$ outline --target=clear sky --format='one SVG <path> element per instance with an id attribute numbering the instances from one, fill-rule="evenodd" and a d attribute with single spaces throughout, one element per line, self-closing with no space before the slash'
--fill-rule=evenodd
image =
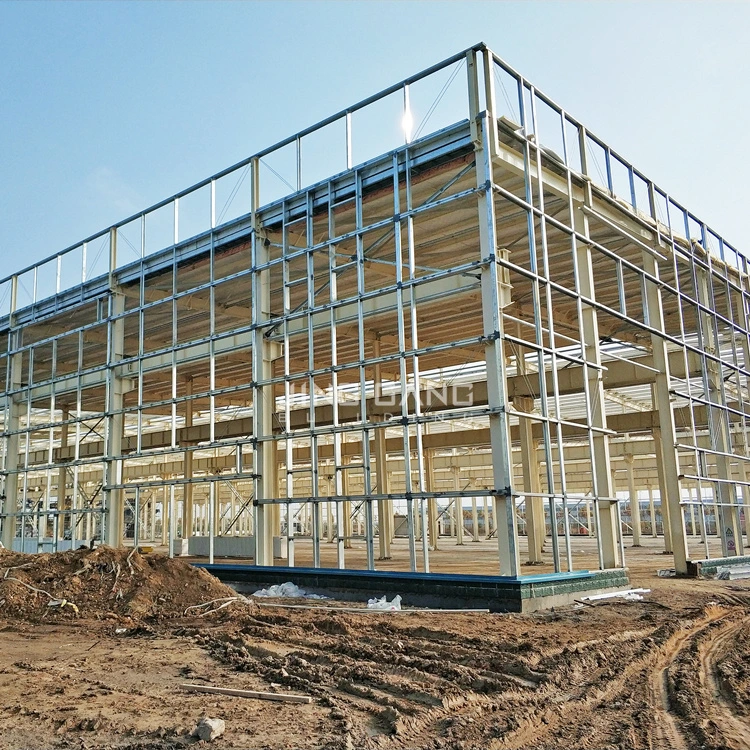
<path id="1" fill-rule="evenodd" d="M 245 2 L 0 1 L 0 276 L 47 256 L 461 49 L 482 41 L 742 251 L 750 253 L 743 226 L 750 201 L 745 140 L 750 128 L 750 3 L 700 2 L 368 2 Z"/>

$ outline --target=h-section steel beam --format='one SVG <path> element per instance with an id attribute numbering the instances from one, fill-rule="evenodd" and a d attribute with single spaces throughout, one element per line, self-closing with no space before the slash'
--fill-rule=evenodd
<path id="1" fill-rule="evenodd" d="M 124 513 L 124 492 L 119 486 L 122 481 L 122 444 L 124 428 L 123 399 L 124 385 L 116 370 L 117 364 L 124 356 L 124 321 L 123 317 L 125 298 L 122 292 L 114 283 L 114 278 L 111 272 L 111 284 L 108 299 L 108 348 L 106 393 L 107 413 L 105 424 L 103 466 L 104 488 L 104 504 L 107 511 L 106 538 L 110 546 L 117 547 L 122 544 Z M 117 233 L 113 228 L 110 233 L 110 269 L 116 268 L 117 246 Z"/>
<path id="2" fill-rule="evenodd" d="M 659 285 L 659 267 L 654 253 L 642 252 L 642 265 L 650 278 L 645 281 L 644 310 L 644 319 L 652 329 L 651 342 L 653 362 L 656 372 L 652 389 L 654 404 L 658 413 L 658 428 L 653 431 L 664 528 L 665 546 L 674 553 L 675 570 L 682 575 L 687 573 L 688 548 L 681 504 L 680 467 L 676 449 L 677 441 L 674 413 L 670 391 L 672 361 L 667 350 L 662 294 Z"/>
<path id="3" fill-rule="evenodd" d="M 273 436 L 274 401 L 272 379 L 272 364 L 281 354 L 278 344 L 270 340 L 268 322 L 271 316 L 270 260 L 269 243 L 255 222 L 252 240 L 252 354 L 254 389 L 253 398 L 253 443 L 254 505 L 256 509 L 255 530 L 256 548 L 255 561 L 257 565 L 273 566 L 273 506 L 260 502 L 278 495 L 276 452 Z M 256 212 L 259 193 L 259 163 L 256 159 L 251 165 L 253 206 Z"/>
<path id="4" fill-rule="evenodd" d="M 492 452 L 494 509 L 496 519 L 500 575 L 517 576 L 519 572 L 519 557 L 516 514 L 510 446 L 510 428 L 508 417 L 507 379 L 504 348 L 505 343 L 503 309 L 509 302 L 507 285 L 503 285 L 504 268 L 498 264 L 498 251 L 493 185 L 493 153 L 496 146 L 493 101 L 493 77 L 486 57 L 484 77 L 487 112 L 479 114 L 479 72 L 476 52 L 470 52 L 467 57 L 471 121 L 476 130 L 475 151 L 477 170 L 478 203 L 483 329 L 487 378 L 487 396 L 489 412 L 489 427 Z M 463 521 L 461 512 L 458 523 Z"/>
<path id="5" fill-rule="evenodd" d="M 573 253 L 579 311 L 579 320 L 582 356 L 586 364 L 585 371 L 584 390 L 586 402 L 586 422 L 589 427 L 589 439 L 592 461 L 593 489 L 598 515 L 598 537 L 603 568 L 619 568 L 623 563 L 620 557 L 618 540 L 620 533 L 617 503 L 612 489 L 609 448 L 609 437 L 603 432 L 607 429 L 597 309 L 583 300 L 595 300 L 596 295 L 593 271 L 591 246 L 572 235 Z M 584 237 L 589 237 L 589 220 L 582 207 L 593 203 L 590 183 L 585 183 L 584 204 L 580 205 L 573 204 L 573 214 L 576 231 Z"/>

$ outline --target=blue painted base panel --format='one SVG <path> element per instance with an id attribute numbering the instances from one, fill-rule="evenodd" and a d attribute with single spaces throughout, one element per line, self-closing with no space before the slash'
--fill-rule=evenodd
<path id="1" fill-rule="evenodd" d="M 626 588 L 629 584 L 626 571 L 622 569 L 541 574 L 516 577 L 388 571 L 346 570 L 330 568 L 271 567 L 235 564 L 197 564 L 242 593 L 251 593 L 257 589 L 290 581 L 312 593 L 320 593 L 348 601 L 363 601 L 373 597 L 401 595 L 403 606 L 454 608 L 486 608 L 496 612 L 523 612 L 571 603 L 574 599 L 589 593 Z"/>

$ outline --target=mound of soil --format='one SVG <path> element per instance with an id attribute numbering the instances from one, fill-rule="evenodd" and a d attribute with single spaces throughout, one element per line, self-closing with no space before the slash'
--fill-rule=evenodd
<path id="1" fill-rule="evenodd" d="M 183 561 L 160 555 L 141 556 L 137 551 L 103 546 L 93 550 L 87 549 L 50 554 L 23 554 L 0 550 L 0 617 L 32 621 L 83 618 L 97 619 L 125 617 L 135 621 L 167 619 L 205 614 L 238 594 L 210 574 Z M 195 607 L 214 600 L 220 600 L 204 607 Z"/>

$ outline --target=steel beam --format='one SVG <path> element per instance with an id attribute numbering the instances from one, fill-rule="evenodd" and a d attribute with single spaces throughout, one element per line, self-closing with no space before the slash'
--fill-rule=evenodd
<path id="1" fill-rule="evenodd" d="M 505 271 L 498 263 L 494 198 L 491 187 L 493 180 L 489 122 L 494 118 L 490 111 L 487 116 L 481 117 L 481 140 L 475 141 L 475 154 L 477 169 L 479 233 L 480 239 L 482 308 L 489 415 L 489 427 L 492 450 L 494 508 L 496 516 L 500 575 L 517 576 L 519 572 L 519 558 L 514 486 L 510 450 L 510 432 L 507 413 L 509 404 L 508 397 L 504 345 L 504 324 L 502 307 L 508 303 L 508 285 L 503 283 Z M 471 120 L 479 124 L 477 70 L 475 57 L 469 56 L 469 89 L 473 107 Z M 485 74 L 485 84 L 491 85 L 491 75 L 489 82 Z"/>
<path id="2" fill-rule="evenodd" d="M 594 307 L 584 302 L 582 298 L 594 300 L 596 296 L 591 247 L 573 237 L 573 254 L 579 309 L 579 319 L 582 355 L 587 364 L 585 371 L 585 385 L 587 416 L 586 424 L 599 430 L 607 430 L 607 419 L 605 410 L 597 311 Z M 616 503 L 613 499 L 610 468 L 609 439 L 604 433 L 589 430 L 589 442 L 591 449 L 595 499 L 598 511 L 598 539 L 604 568 L 616 568 L 624 563 L 620 558 L 618 540 L 620 531 Z M 574 222 L 577 230 L 585 237 L 589 237 L 589 224 L 587 215 L 582 211 L 582 205 L 573 204 Z M 591 205 L 592 199 L 589 183 L 583 197 L 585 205 Z"/>
<path id="3" fill-rule="evenodd" d="M 122 448 L 124 421 L 123 406 L 124 391 L 122 378 L 116 373 L 116 363 L 120 361 L 124 354 L 124 320 L 120 316 L 124 310 L 125 298 L 119 289 L 112 289 L 108 299 L 109 308 L 108 315 L 108 368 L 106 389 L 107 413 L 103 446 L 103 462 L 102 469 L 104 485 L 104 506 L 107 511 L 107 544 L 112 547 L 122 547 L 123 533 L 124 493 L 122 489 L 114 488 L 122 482 Z M 116 245 L 116 234 L 112 232 L 111 245 Z M 75 505 L 77 492 L 73 491 L 73 502 Z M 72 521 L 74 526 L 76 520 L 74 515 Z"/>

